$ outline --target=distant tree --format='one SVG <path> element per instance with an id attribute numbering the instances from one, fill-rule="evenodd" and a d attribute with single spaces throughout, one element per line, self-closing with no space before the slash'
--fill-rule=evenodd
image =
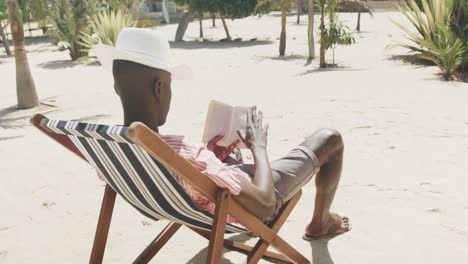
<path id="1" fill-rule="evenodd" d="M 45 32 L 46 34 L 48 21 L 47 20 L 50 15 L 52 9 L 52 5 L 54 1 L 55 0 L 28 0 L 32 2 L 30 4 L 30 8 L 31 16 L 32 16 L 34 20 L 38 21 L 38 27 L 42 28 L 44 34 Z"/>
<path id="2" fill-rule="evenodd" d="M 0 0 L 0 36 L 6 53 L 10 56 L 12 55 L 9 45 L 9 42 L 7 36 L 6 38 L 5 30 L 8 25 L 8 21 L 4 23 L 3 21 L 8 19 L 8 13 L 6 0 Z"/>
<path id="3" fill-rule="evenodd" d="M 32 108 L 38 106 L 39 102 L 34 82 L 30 70 L 26 52 L 24 45 L 24 34 L 22 16 L 16 0 L 8 0 L 8 12 L 15 52 L 16 76 L 17 97 L 19 109 L 23 109 Z"/>
<path id="4" fill-rule="evenodd" d="M 199 16 L 199 36 L 202 40 L 204 38 L 203 27 L 203 13 L 200 13 Z"/>
<path id="5" fill-rule="evenodd" d="M 357 22 L 356 29 L 359 33 L 360 32 L 361 26 L 361 14 L 364 13 L 368 13 L 372 16 L 372 13 L 367 3 L 367 0 L 339 0 L 336 6 L 336 10 L 340 12 L 357 12 Z"/>
<path id="6" fill-rule="evenodd" d="M 229 18 L 232 19 L 245 17 L 251 15 L 255 10 L 257 4 L 257 0 L 245 0 L 241 1 L 223 0 L 174 0 L 175 3 L 182 6 L 186 6 L 188 11 L 184 15 L 179 23 L 174 41 L 181 41 L 190 21 L 196 16 L 200 18 L 200 14 L 209 13 L 213 15 L 219 14 L 223 23 L 223 27 L 225 30 L 227 39 L 231 39 L 225 18 Z"/>
<path id="7" fill-rule="evenodd" d="M 261 0 L 257 5 L 256 9 L 256 13 L 259 14 L 269 13 L 271 11 L 281 10 L 281 31 L 280 36 L 279 53 L 280 57 L 285 55 L 286 45 L 286 22 L 287 15 L 291 10 L 291 0 Z"/>
<path id="8" fill-rule="evenodd" d="M 286 45 L 286 23 L 287 15 L 291 8 L 291 0 L 279 0 L 282 2 L 280 3 L 281 9 L 281 29 L 280 38 L 279 53 L 280 57 L 285 55 Z"/>
<path id="9" fill-rule="evenodd" d="M 297 10 L 297 19 L 296 23 L 299 24 L 300 24 L 300 18 L 301 14 L 304 9 L 304 1 L 306 0 L 296 0 Z"/>
<path id="10" fill-rule="evenodd" d="M 113 10 L 119 10 L 126 11 L 130 12 L 136 19 L 138 11 L 140 7 L 143 2 L 143 0 L 107 0 L 107 4 L 110 9 Z"/>
<path id="11" fill-rule="evenodd" d="M 188 10 L 182 17 L 180 21 L 179 22 L 176 32 L 175 39 L 176 42 L 182 41 L 185 33 L 191 20 L 195 17 L 195 12 Z"/>

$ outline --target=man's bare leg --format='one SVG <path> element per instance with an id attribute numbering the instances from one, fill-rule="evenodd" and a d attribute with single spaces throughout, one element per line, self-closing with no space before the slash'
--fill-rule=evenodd
<path id="1" fill-rule="evenodd" d="M 314 133 L 305 140 L 302 145 L 306 146 L 312 150 L 316 155 L 319 161 L 320 167 L 320 171 L 317 173 L 315 182 L 317 190 L 316 194 L 314 211 L 312 219 L 305 230 L 308 237 L 316 237 L 328 234 L 334 225 L 333 233 L 342 233 L 347 229 L 335 225 L 340 225 L 342 220 L 335 214 L 330 213 L 330 208 L 333 201 L 340 177 L 342 168 L 344 144 L 340 134 L 336 130 L 326 129 L 321 129 Z"/>

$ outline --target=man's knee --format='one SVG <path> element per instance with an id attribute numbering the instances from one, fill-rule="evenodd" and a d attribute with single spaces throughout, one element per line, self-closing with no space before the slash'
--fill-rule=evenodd
<path id="1" fill-rule="evenodd" d="M 340 150 L 344 149 L 344 142 L 342 137 L 340 133 L 335 129 L 324 128 L 317 131 L 324 140 L 324 144 L 333 149 Z"/>
<path id="2" fill-rule="evenodd" d="M 306 139 L 303 144 L 311 148 L 313 151 L 320 152 L 315 155 L 328 156 L 332 155 L 335 153 L 342 153 L 344 149 L 344 144 L 343 139 L 340 133 L 335 129 L 324 128 L 318 130 L 312 134 L 308 137 Z"/>

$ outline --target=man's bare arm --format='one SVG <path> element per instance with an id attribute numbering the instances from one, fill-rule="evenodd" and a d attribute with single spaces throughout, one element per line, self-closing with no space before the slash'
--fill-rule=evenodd
<path id="1" fill-rule="evenodd" d="M 254 107 L 247 113 L 247 130 L 245 136 L 240 132 L 239 135 L 243 141 L 251 150 L 253 154 L 255 166 L 255 171 L 252 183 L 245 181 L 241 182 L 241 191 L 239 195 L 235 197 L 241 204 L 244 207 L 250 212 L 260 218 L 264 218 L 272 216 L 275 210 L 276 198 L 271 170 L 266 148 L 267 142 L 268 125 L 263 127 L 263 120 L 262 112 L 257 113 L 256 107 Z"/>

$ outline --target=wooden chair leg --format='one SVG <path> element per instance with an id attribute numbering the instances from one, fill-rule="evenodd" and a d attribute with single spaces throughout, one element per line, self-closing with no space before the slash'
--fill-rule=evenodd
<path id="1" fill-rule="evenodd" d="M 116 197 L 115 191 L 108 185 L 106 185 L 103 198 L 99 217 L 92 250 L 90 258 L 90 264 L 98 264 L 102 263 L 103 258 L 107 240 L 109 229 Z"/>
<path id="2" fill-rule="evenodd" d="M 226 224 L 226 220 L 228 211 L 230 194 L 228 190 L 224 190 L 219 192 L 218 191 L 215 213 L 213 221 L 212 230 L 210 236 L 207 259 L 207 264 L 219 264 L 221 257 L 222 253 L 224 236 Z"/>
<path id="3" fill-rule="evenodd" d="M 133 263 L 136 264 L 145 264 L 149 262 L 159 251 L 175 233 L 181 226 L 182 225 L 174 222 L 170 222 L 159 234 L 147 247 L 136 259 Z"/>
<path id="4" fill-rule="evenodd" d="M 227 239 L 224 239 L 224 247 L 230 250 L 231 250 L 242 253 L 247 255 L 248 254 L 253 250 L 253 247 L 243 244 L 239 242 Z M 262 258 L 269 261 L 276 263 L 282 263 L 291 264 L 292 262 L 287 258 L 280 254 L 274 252 L 266 251 Z M 210 236 L 210 232 L 205 230 L 189 227 L 191 229 L 196 233 L 205 238 L 209 240 Z"/>
<path id="5" fill-rule="evenodd" d="M 300 199 L 302 192 L 300 191 L 291 199 L 276 218 L 270 225 L 271 229 L 276 233 L 279 231 Z M 259 262 L 259 261 L 265 253 L 270 244 L 266 241 L 260 238 L 249 255 L 248 254 L 247 263 L 250 264 L 255 264 Z"/>

